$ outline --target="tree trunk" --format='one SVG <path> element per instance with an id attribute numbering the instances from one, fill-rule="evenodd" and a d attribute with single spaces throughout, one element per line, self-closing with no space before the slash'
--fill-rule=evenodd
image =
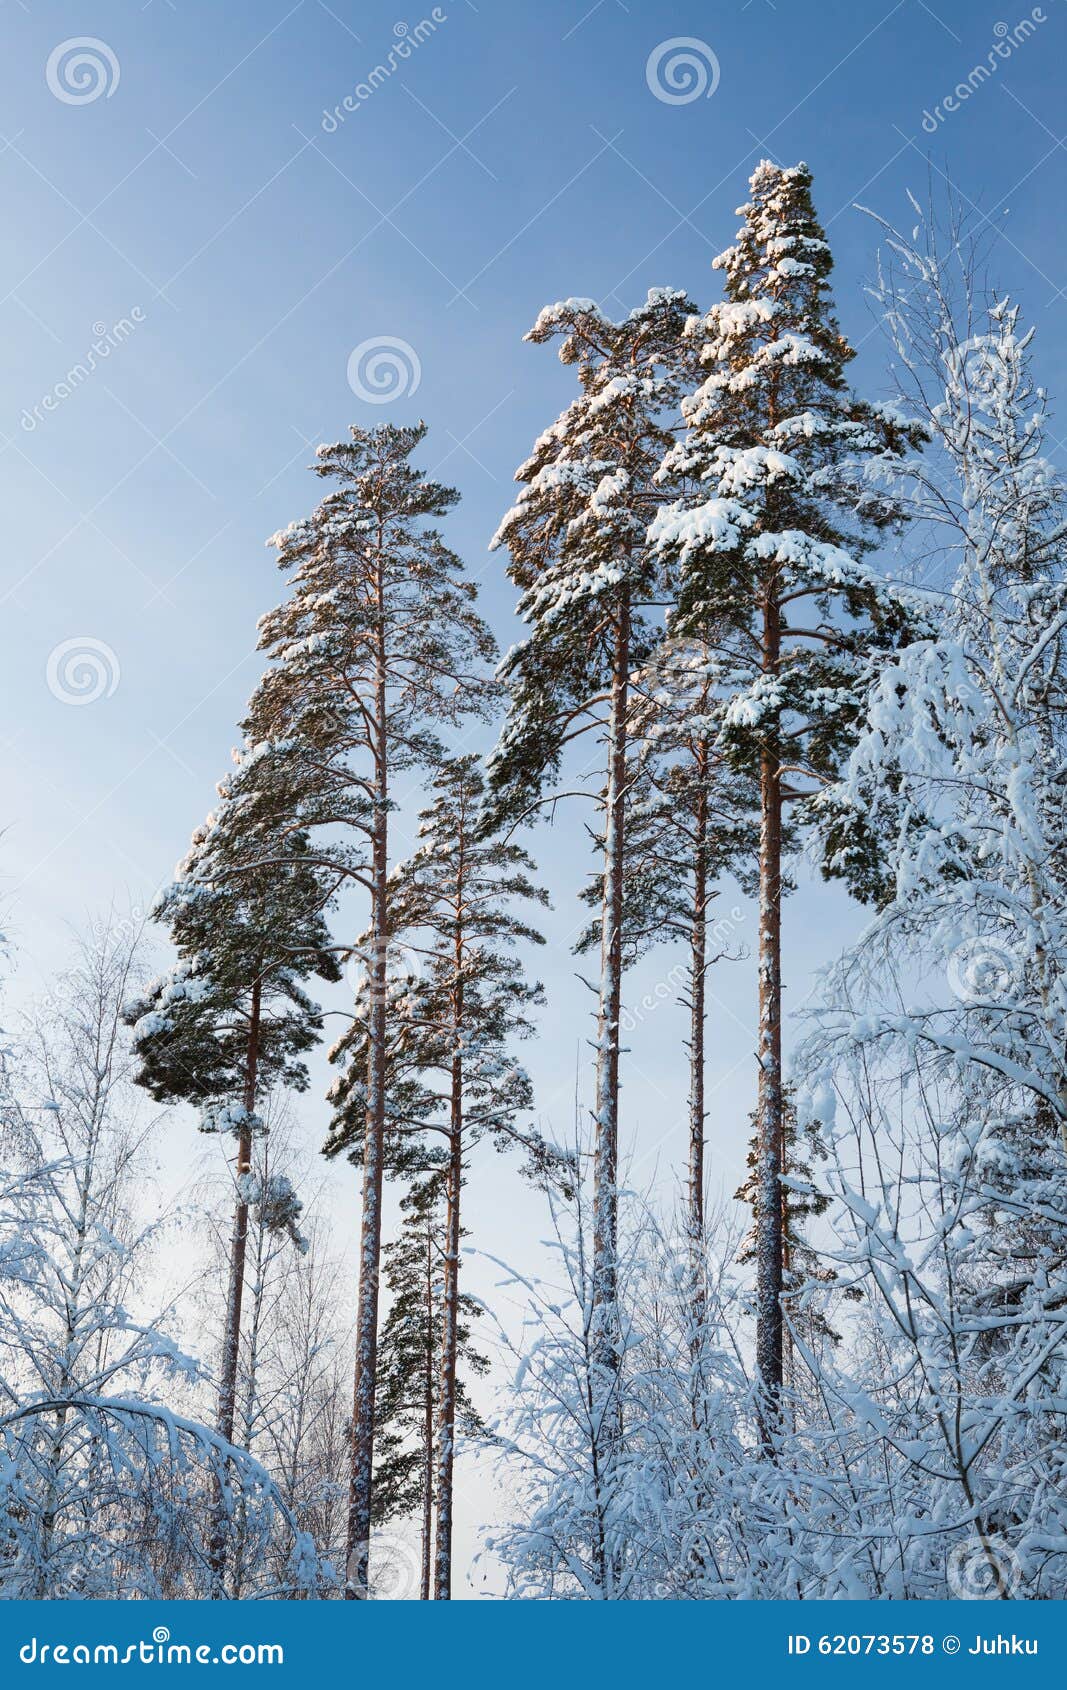
<path id="1" fill-rule="evenodd" d="M 593 1436 L 597 1449 L 598 1484 L 610 1489 L 613 1456 L 621 1439 L 621 1403 L 617 1384 L 621 1367 L 621 1337 L 617 1297 L 618 1129 L 626 788 L 630 641 L 630 605 L 624 593 L 616 613 L 609 726 L 601 938 L 600 989 L 597 1037 L 594 1170 L 591 1353 L 594 1390 Z"/>
<path id="2" fill-rule="evenodd" d="M 699 782 L 694 820 L 693 903 L 690 942 L 690 977 L 688 1221 L 693 1331 L 690 1346 L 696 1354 L 705 1317 L 704 1271 L 705 1085 L 705 1025 L 706 1003 L 708 863 L 707 859 L 708 801 L 706 786 L 706 750 L 702 750 L 697 771 Z"/>
<path id="3" fill-rule="evenodd" d="M 460 1199 L 462 1180 L 463 1082 L 461 1057 L 457 1053 L 452 1060 L 449 1159 L 446 1190 L 446 1239 L 440 1387 L 437 1440 L 437 1526 L 435 1568 L 435 1596 L 438 1601 L 451 1599 L 452 1517 L 457 1376 L 460 1228 Z M 460 1013 L 462 1017 L 462 985 L 459 986 Z"/>
<path id="4" fill-rule="evenodd" d="M 231 1240 L 229 1276 L 218 1403 L 217 1426 L 221 1435 L 232 1444 L 233 1437 L 247 1238 L 248 1204 L 243 1192 L 243 1181 L 251 1170 L 252 1134 L 251 1120 L 256 1104 L 261 1017 L 261 980 L 256 978 L 252 991 L 243 1101 L 244 1117 L 239 1131 L 236 1163 L 237 1189 Z"/>
<path id="5" fill-rule="evenodd" d="M 757 1216 L 757 1325 L 756 1356 L 761 1392 L 760 1412 L 762 1447 L 770 1454 L 780 1405 L 783 1376 L 783 1318 L 782 1311 L 783 1265 L 782 1188 L 783 1120 L 781 1014 L 781 919 L 782 801 L 780 760 L 776 743 L 765 739 L 760 756 L 759 954 L 758 1114 Z M 780 655 L 780 617 L 777 602 L 770 595 L 764 607 L 763 672 L 777 673 Z"/>
<path id="6" fill-rule="evenodd" d="M 217 1411 L 217 1430 L 228 1443 L 233 1443 L 248 1230 L 248 1205 L 244 1182 L 251 1169 L 252 1139 L 252 1119 L 257 1099 L 262 999 L 262 980 L 257 976 L 252 988 L 243 1098 L 244 1117 L 239 1128 L 236 1161 L 236 1193 L 231 1236 L 230 1258 Z M 225 1580 L 228 1527 L 228 1517 L 220 1479 L 216 1501 L 215 1525 L 211 1556 L 212 1573 L 220 1589 Z"/>
<path id="7" fill-rule="evenodd" d="M 379 571 L 377 600 L 378 622 L 374 723 L 375 745 L 375 814 L 372 837 L 371 955 L 368 973 L 370 994 L 367 1097 L 365 1128 L 350 1492 L 346 1553 L 346 1599 L 369 1598 L 368 1567 L 370 1550 L 383 1181 L 384 1170 L 387 948 L 389 939 L 388 880 L 388 771 L 385 612 L 382 575 Z"/>
<path id="8" fill-rule="evenodd" d="M 423 1448 L 423 1506 L 422 1515 L 420 1600 L 430 1599 L 433 1552 L 434 1450 L 434 1356 L 433 1239 L 432 1224 L 428 1220 L 426 1236 L 426 1337 L 424 1357 Z"/>

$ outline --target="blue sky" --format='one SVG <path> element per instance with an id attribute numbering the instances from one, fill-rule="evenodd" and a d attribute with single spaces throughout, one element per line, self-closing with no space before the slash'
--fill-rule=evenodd
<path id="1" fill-rule="evenodd" d="M 1062 69 L 1067 32 L 1062 0 L 1006 8 L 962 0 L 734 0 L 731 4 L 453 0 L 438 8 L 309 0 L 6 2 L 4 9 L 6 83 L 0 157 L 6 232 L 0 293 L 6 353 L 0 458 L 6 541 L 0 575 L 6 708 L 0 728 L 0 887 L 18 954 L 13 997 L 33 989 L 65 950 L 66 925 L 113 899 L 142 905 L 173 866 L 226 768 L 236 720 L 259 672 L 254 623 L 281 591 L 266 537 L 313 504 L 312 447 L 358 423 L 427 418 L 426 463 L 464 493 L 449 535 L 483 583 L 484 609 L 505 645 L 515 636 L 512 591 L 486 543 L 512 496 L 512 471 L 570 395 L 571 372 L 520 339 L 545 301 L 581 293 L 621 313 L 656 285 L 684 286 L 703 304 L 718 296 L 710 258 L 732 238 L 749 171 L 761 156 L 808 161 L 836 255 L 839 316 L 860 350 L 854 379 L 871 396 L 886 393 L 885 350 L 861 291 L 875 264 L 876 231 L 855 200 L 908 223 L 906 194 L 950 174 L 989 234 L 990 274 L 1039 326 L 1041 378 L 1062 392 L 1066 336 Z M 543 968 L 551 1003 L 532 1063 L 546 1114 L 565 1131 L 588 1000 L 566 946 L 583 913 L 575 898 L 589 863 L 577 815 L 530 840 L 556 893 Z M 680 1015 L 667 994 L 637 1030 L 628 1074 L 626 1122 L 642 1181 L 681 1154 Z M 749 973 L 742 963 L 716 983 L 711 1039 L 711 1157 L 728 1190 L 740 1169 L 753 1076 Z M 788 913 L 787 984 L 792 1005 L 860 918 L 839 892 L 799 892 Z M 544 1223 L 495 1166 L 472 1196 L 472 1218 L 497 1254 L 533 1241 Z M 419 387 L 385 405 L 361 400 L 348 381 L 352 350 L 385 337 L 398 342 Z M 653 88 L 657 50 L 689 37 L 711 95 L 667 102 Z M 69 653 L 88 643 L 97 699 L 71 704 Z M 659 958 L 632 984 L 631 1001 L 657 989 L 672 961 Z M 993 53 L 997 69 L 959 100 L 951 91 Z M 91 37 L 87 83 L 71 68 L 69 43 Z M 65 380 L 102 338 L 109 351 L 83 379 Z M 338 1215 L 353 1220 L 352 1188 L 337 1171 Z M 321 1131 L 315 1097 L 307 1103 L 309 1144 Z M 997 58 L 1024 17 L 1033 33 Z M 357 109 L 322 122 L 363 84 Z"/>

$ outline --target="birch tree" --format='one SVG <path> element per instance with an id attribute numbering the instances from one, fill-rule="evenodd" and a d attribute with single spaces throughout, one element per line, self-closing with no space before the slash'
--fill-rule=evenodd
<path id="1" fill-rule="evenodd" d="M 257 1552 L 252 1591 L 263 1596 L 328 1588 L 328 1572 L 298 1528 L 265 1469 L 197 1419 L 194 1403 L 201 1367 L 179 1347 L 177 1300 L 153 1288 L 153 1268 L 174 1221 L 146 1198 L 148 1145 L 159 1124 L 139 1110 L 121 1011 L 137 981 L 136 931 L 110 921 L 81 944 L 75 968 L 59 978 L 13 1057 L 3 1097 L 3 1164 L 0 1188 L 0 1582 L 6 1595 L 44 1599 L 72 1597 L 203 1597 L 219 1593 L 209 1544 L 219 1486 L 241 1499 L 258 1552 L 273 1538 L 282 1550 L 280 1569 L 271 1569 Z"/>

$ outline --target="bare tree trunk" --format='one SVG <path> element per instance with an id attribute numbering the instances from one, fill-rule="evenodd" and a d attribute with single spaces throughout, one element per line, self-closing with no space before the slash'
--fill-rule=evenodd
<path id="1" fill-rule="evenodd" d="M 243 1102 L 244 1114 L 239 1133 L 236 1162 L 237 1195 L 235 1203 L 231 1241 L 229 1276 L 219 1389 L 217 1423 L 220 1434 L 229 1442 L 233 1441 L 242 1302 L 244 1288 L 248 1211 L 244 1180 L 251 1170 L 252 1134 L 251 1118 L 256 1105 L 261 1016 L 261 982 L 257 977 L 252 992 Z"/>
<path id="2" fill-rule="evenodd" d="M 384 592 L 382 574 L 378 576 L 377 666 L 374 715 L 375 753 L 375 813 L 372 841 L 372 867 L 369 1050 L 364 1152 L 358 1305 L 357 1310 L 351 1477 L 346 1552 L 346 1599 L 364 1599 L 369 1596 L 368 1573 L 371 1527 L 383 1178 L 384 1172 L 387 948 L 389 939 L 388 880 L 388 742 Z"/>
<path id="3" fill-rule="evenodd" d="M 695 1356 L 705 1318 L 704 1267 L 705 1097 L 705 1046 L 708 864 L 707 855 L 708 806 L 705 753 L 698 761 L 698 788 L 694 830 L 693 905 L 690 938 L 690 1028 L 689 1047 L 690 1069 L 689 1104 L 688 1217 L 693 1328 L 691 1346 Z"/>
<path id="4" fill-rule="evenodd" d="M 781 1173 L 783 1149 L 781 994 L 782 795 L 780 761 L 776 744 L 765 741 L 760 758 L 759 956 L 758 1113 L 757 1325 L 756 1358 L 761 1390 L 760 1418 L 763 1447 L 770 1454 L 780 1405 L 783 1377 L 783 1245 Z M 780 655 L 780 617 L 777 603 L 769 596 L 764 608 L 763 657 L 764 673 L 777 673 Z"/>
<path id="5" fill-rule="evenodd" d="M 435 1570 L 435 1596 L 438 1601 L 451 1599 L 451 1577 L 455 1425 L 456 1415 L 460 1231 L 460 1198 L 462 1183 L 463 1086 L 462 1059 L 457 1053 L 452 1060 L 449 1159 L 446 1189 L 446 1239 L 440 1387 L 437 1440 L 437 1524 Z M 457 991 L 459 1022 L 462 1026 L 462 981 Z"/>
<path id="6" fill-rule="evenodd" d="M 262 981 L 258 976 L 252 988 L 243 1098 L 244 1115 L 239 1129 L 236 1160 L 236 1193 L 231 1238 L 229 1274 L 222 1349 L 217 1414 L 217 1430 L 228 1443 L 233 1442 L 248 1229 L 248 1207 L 245 1180 L 251 1170 L 252 1120 L 257 1098 L 262 996 Z M 221 1474 L 217 1487 L 215 1524 L 211 1555 L 212 1574 L 220 1591 L 225 1581 L 227 1542 L 229 1524 L 222 1488 L 225 1476 Z"/>
<path id="7" fill-rule="evenodd" d="M 624 594 L 616 613 L 609 728 L 601 937 L 600 993 L 597 1034 L 592 1291 L 592 1358 L 595 1383 L 594 1438 L 598 1445 L 601 1482 L 610 1489 L 613 1455 L 621 1439 L 621 1402 L 617 1383 L 621 1367 L 621 1337 L 617 1299 L 618 1132 L 621 1003 L 630 642 L 630 605 Z"/>
<path id="8" fill-rule="evenodd" d="M 422 1515 L 420 1600 L 430 1599 L 433 1552 L 434 1452 L 434 1384 L 435 1362 L 433 1331 L 434 1302 L 433 1295 L 433 1239 L 432 1226 L 428 1221 L 426 1237 L 426 1338 L 424 1358 L 423 1455 L 423 1506 Z"/>

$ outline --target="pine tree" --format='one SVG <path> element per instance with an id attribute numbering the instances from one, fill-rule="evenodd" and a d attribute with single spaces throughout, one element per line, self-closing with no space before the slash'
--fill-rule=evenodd
<path id="1" fill-rule="evenodd" d="M 282 848 L 279 838 L 246 830 L 226 782 L 220 784 L 220 807 L 196 833 L 176 880 L 158 899 L 153 916 L 168 926 L 179 961 L 125 1010 L 139 1064 L 138 1080 L 159 1103 L 189 1102 L 200 1107 L 202 1129 L 235 1138 L 234 1207 L 218 1401 L 218 1430 L 229 1443 L 233 1441 L 236 1383 L 244 1286 L 253 1134 L 260 1128 L 258 1101 L 276 1085 L 305 1090 L 309 1078 L 301 1058 L 322 1036 L 322 1015 L 301 984 L 312 973 L 329 982 L 341 978 L 323 915 L 336 883 L 312 858 L 306 834 L 294 832 L 284 838 L 284 860 L 247 869 L 247 857 L 265 857 Z M 255 772 L 243 771 L 246 790 Z"/>
<path id="2" fill-rule="evenodd" d="M 804 1326 L 810 1351 L 815 1349 L 812 1340 L 820 1338 L 837 1345 L 841 1336 L 811 1292 L 815 1286 L 832 1287 L 837 1278 L 807 1234 L 808 1225 L 826 1214 L 831 1204 L 831 1196 L 816 1183 L 815 1166 L 827 1153 L 817 1122 L 809 1119 L 800 1124 L 794 1100 L 787 1087 L 784 1104 L 779 1195 L 783 1269 L 783 1307 L 790 1312 L 791 1324 Z M 734 1196 L 752 1210 L 752 1224 L 738 1251 L 739 1263 L 756 1263 L 760 1228 L 760 1147 L 758 1117 L 752 1117 L 753 1132 L 746 1161 L 747 1175 Z M 792 1335 L 787 1325 L 784 1335 L 784 1379 L 795 1388 Z"/>
<path id="3" fill-rule="evenodd" d="M 646 538 L 649 521 L 671 490 L 654 479 L 671 438 L 670 421 L 679 390 L 678 358 L 683 326 L 693 307 L 679 291 L 657 290 L 621 323 L 611 322 L 591 300 L 569 300 L 544 309 L 526 339 L 540 343 L 561 335 L 560 360 L 577 366 L 581 392 L 539 440 L 516 476 L 525 486 L 492 542 L 510 550 L 509 575 L 523 594 L 520 609 L 531 633 L 506 659 L 501 673 L 511 693 L 507 718 L 490 766 L 496 803 L 512 820 L 531 814 L 559 773 L 569 745 L 589 731 L 596 735 L 606 784 L 594 797 L 603 810 L 603 867 L 596 1056 L 592 1288 L 607 1470 L 618 1424 L 613 1383 L 620 1365 L 620 1336 L 616 1308 L 620 1027 L 631 670 L 648 654 L 655 633 L 647 611 L 660 602 L 660 565 Z"/>
<path id="4" fill-rule="evenodd" d="M 494 689 L 485 669 L 496 653 L 492 637 L 474 608 L 475 586 L 462 578 L 463 565 L 431 523 L 456 504 L 456 492 L 428 478 L 409 461 L 427 433 L 424 424 L 351 431 L 350 440 L 318 448 L 317 474 L 338 483 L 308 518 L 275 537 L 281 567 L 291 576 L 291 596 L 261 622 L 261 646 L 273 660 L 250 705 L 246 728 L 251 747 L 261 749 L 273 772 L 264 807 L 296 826 L 329 830 L 317 853 L 369 897 L 370 919 L 363 961 L 369 1054 L 364 1100 L 362 1207 L 356 1346 L 347 1596 L 365 1597 L 371 1516 L 379 1267 L 386 1130 L 390 829 L 396 778 L 438 760 L 442 752 L 433 727 L 457 724 L 468 713 L 486 711 Z"/>
<path id="5" fill-rule="evenodd" d="M 436 1530 L 434 1592 L 437 1600 L 450 1598 L 453 1482 L 459 1344 L 461 1195 L 470 1155 L 487 1134 L 501 1150 L 515 1143 L 526 1151 L 529 1171 L 541 1179 L 558 1170 L 558 1161 L 535 1131 L 521 1123 L 533 1106 L 529 1079 L 510 1054 L 513 1042 L 532 1033 L 529 1010 L 544 999 L 539 985 L 528 980 L 516 950 L 519 945 L 543 943 L 541 937 L 514 909 L 519 902 L 547 903 L 547 895 L 530 880 L 531 862 L 521 847 L 484 831 L 485 784 L 475 757 L 467 756 L 443 762 L 433 782 L 434 800 L 420 815 L 418 848 L 394 875 L 391 908 L 395 927 L 408 933 L 421 963 L 421 976 L 414 990 L 410 1022 L 411 1048 L 421 1084 L 434 1100 L 437 1128 L 445 1137 L 444 1198 L 446 1208 L 439 1398 L 436 1432 Z"/>
<path id="6" fill-rule="evenodd" d="M 829 293 L 832 256 L 815 215 L 807 166 L 784 169 L 764 160 L 755 171 L 736 244 L 714 261 L 725 274 L 726 299 L 691 330 L 702 337 L 706 380 L 682 405 L 689 433 L 666 458 L 665 471 L 695 472 L 710 491 L 659 514 L 652 536 L 676 570 L 680 629 L 729 628 L 732 666 L 722 740 L 738 768 L 758 778 L 760 791 L 759 913 L 759 1211 L 757 1363 L 765 1398 L 765 1442 L 770 1446 L 783 1376 L 781 1205 L 778 1196 L 783 1130 L 781 924 L 783 829 L 786 806 L 804 803 L 833 773 L 848 744 L 857 709 L 856 685 L 867 652 L 896 638 L 906 619 L 900 602 L 862 560 L 896 510 L 856 472 L 858 460 L 896 456 L 918 433 L 848 394 L 844 371 L 853 353 L 834 319 Z"/>
<path id="7" fill-rule="evenodd" d="M 445 1190 L 446 1171 L 442 1169 L 413 1185 L 400 1204 L 405 1218 L 400 1234 L 383 1251 L 385 1280 L 392 1302 L 379 1341 L 379 1411 L 376 1424 L 375 1524 L 418 1511 L 421 1523 L 421 1598 L 428 1599 L 432 1590 L 434 1509 L 442 1374 L 440 1360 L 445 1329 L 445 1284 L 448 1242 Z M 473 1323 L 483 1311 L 474 1298 L 459 1294 L 455 1332 L 456 1364 L 454 1415 L 466 1436 L 484 1435 L 486 1429 L 471 1402 L 464 1375 L 483 1377 L 490 1363 L 474 1346 Z"/>

